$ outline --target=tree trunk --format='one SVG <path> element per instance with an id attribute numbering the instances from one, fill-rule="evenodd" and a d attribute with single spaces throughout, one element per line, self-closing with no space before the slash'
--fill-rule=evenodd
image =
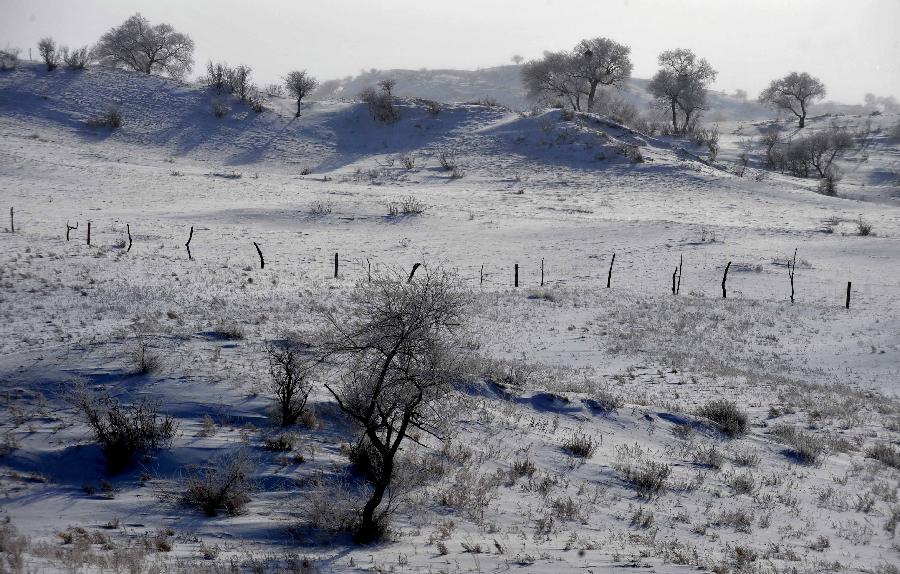
<path id="1" fill-rule="evenodd" d="M 593 83 L 592 82 L 588 96 L 587 109 L 588 114 L 593 111 L 593 106 L 596 92 L 597 84 Z"/>
<path id="2" fill-rule="evenodd" d="M 378 540 L 381 534 L 380 528 L 375 516 L 375 511 L 382 501 L 387 489 L 392 476 L 393 466 L 393 459 L 391 455 L 379 452 L 382 458 L 382 468 L 377 481 L 374 487 L 372 497 L 368 500 L 363 509 L 360 526 L 354 536 L 354 541 L 358 543 L 365 544 Z"/>
<path id="3" fill-rule="evenodd" d="M 802 128 L 801 129 L 805 127 L 805 121 L 806 113 L 805 106 L 802 100 L 800 102 L 801 110 L 801 114 L 799 120 L 799 128 Z"/>
<path id="4" fill-rule="evenodd" d="M 297 103 L 297 108 L 296 117 L 300 117 L 301 113 L 301 100 L 302 99 L 298 98 Z"/>
<path id="5" fill-rule="evenodd" d="M 677 118 L 676 105 L 674 101 L 674 99 L 671 104 L 672 118 L 673 128 L 673 132 L 676 133 L 678 132 Z"/>

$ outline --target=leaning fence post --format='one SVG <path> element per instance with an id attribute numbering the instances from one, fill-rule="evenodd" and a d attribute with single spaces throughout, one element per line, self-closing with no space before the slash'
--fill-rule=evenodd
<path id="1" fill-rule="evenodd" d="M 78 228 L 78 223 L 77 221 L 75 226 L 70 226 L 67 220 L 66 225 L 66 241 L 68 242 L 70 239 L 70 234 L 71 230 L 77 230 Z"/>
<path id="2" fill-rule="evenodd" d="M 130 231 L 130 224 L 126 224 L 126 228 L 128 240 L 128 246 L 126 252 L 130 252 L 131 246 L 132 248 L 132 237 Z"/>
<path id="3" fill-rule="evenodd" d="M 680 257 L 677 274 L 678 274 L 676 289 L 675 293 L 676 295 L 680 294 L 680 287 L 683 271 L 683 253 Z"/>
<path id="4" fill-rule="evenodd" d="M 514 264 L 514 287 L 518 287 L 519 285 L 519 266 L 516 262 L 516 264 Z"/>
<path id="5" fill-rule="evenodd" d="M 418 268 L 420 267 L 421 263 L 415 263 L 408 278 L 408 282 L 409 284 L 412 280 Z"/>
<path id="6" fill-rule="evenodd" d="M 371 283 L 371 262 L 369 258 L 366 259 L 367 263 L 367 272 L 368 282 Z"/>
<path id="7" fill-rule="evenodd" d="M 614 261 L 615 261 L 615 253 L 613 253 L 609 268 L 607 283 L 607 288 L 610 288 L 611 284 L 611 279 Z"/>
<path id="8" fill-rule="evenodd" d="M 192 225 L 189 233 L 189 237 L 185 245 L 189 259 L 190 261 L 192 258 L 191 252 L 189 246 L 192 239 L 194 229 Z"/>
<path id="9" fill-rule="evenodd" d="M 722 289 L 722 294 L 723 298 L 727 298 L 726 284 L 728 272 L 732 261 L 729 261 L 726 266 L 723 277 L 721 285 Z"/>
<path id="10" fill-rule="evenodd" d="M 852 282 L 848 281 L 847 286 L 846 293 L 846 297 L 845 308 L 848 309 L 850 308 L 851 290 L 851 288 Z"/>
<path id="11" fill-rule="evenodd" d="M 263 254 L 257 242 L 253 242 L 254 247 L 255 247 L 260 259 L 260 263 L 261 269 L 264 269 L 265 265 Z"/>

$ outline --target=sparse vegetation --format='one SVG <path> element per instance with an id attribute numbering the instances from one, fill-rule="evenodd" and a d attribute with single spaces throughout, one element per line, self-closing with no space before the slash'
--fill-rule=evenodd
<path id="1" fill-rule="evenodd" d="M 222 511 L 231 515 L 240 514 L 250 500 L 251 484 L 251 475 L 253 468 L 253 462 L 248 453 L 242 449 L 215 456 L 206 464 L 188 468 L 186 472 L 183 499 L 185 504 L 199 508 L 208 516 L 215 516 Z"/>
<path id="2" fill-rule="evenodd" d="M 421 200 L 413 196 L 408 196 L 399 201 L 388 203 L 388 215 L 392 217 L 399 216 L 407 216 L 424 214 L 428 208 Z"/>
<path id="3" fill-rule="evenodd" d="M 746 433 L 748 429 L 748 417 L 746 413 L 739 410 L 735 403 L 725 400 L 715 400 L 707 403 L 698 409 L 697 414 L 713 423 L 717 428 L 731 438 L 742 435 Z"/>
<path id="4" fill-rule="evenodd" d="M 824 440 L 812 434 L 801 431 L 792 426 L 784 424 L 779 424 L 772 427 L 771 433 L 783 443 L 791 448 L 790 454 L 803 464 L 815 465 L 819 464 L 827 452 L 827 445 Z"/>
<path id="5" fill-rule="evenodd" d="M 77 389 L 72 398 L 73 404 L 79 411 L 93 432 L 95 440 L 100 443 L 106 457 L 108 467 L 114 472 L 121 471 L 140 457 L 170 444 L 177 429 L 177 425 L 173 417 L 159 414 L 159 403 L 146 398 L 130 405 L 123 405 L 116 399 L 106 394 L 95 395 L 82 386 Z"/>
<path id="6" fill-rule="evenodd" d="M 580 458 L 591 458 L 596 451 L 598 444 L 592 437 L 585 435 L 577 434 L 573 434 L 564 441 L 563 445 L 563 449 L 567 451 L 572 456 Z"/>
<path id="7" fill-rule="evenodd" d="M 88 120 L 86 123 L 89 127 L 96 129 L 106 129 L 113 130 L 121 127 L 123 120 L 122 114 L 117 107 L 110 107 L 103 113 Z"/>
<path id="8" fill-rule="evenodd" d="M 274 417 L 283 426 L 295 425 L 304 413 L 308 399 L 313 387 L 310 377 L 310 372 L 314 364 L 309 359 L 304 357 L 304 350 L 300 344 L 294 341 L 286 341 L 277 343 L 273 342 L 266 345 L 266 352 L 268 357 L 270 378 L 269 391 L 273 394 L 275 401 Z"/>

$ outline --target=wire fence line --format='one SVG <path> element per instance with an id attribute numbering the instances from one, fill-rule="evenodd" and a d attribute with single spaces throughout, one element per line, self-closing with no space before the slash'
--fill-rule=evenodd
<path id="1" fill-rule="evenodd" d="M 722 285 L 726 266 L 730 267 L 725 283 L 727 298 L 779 303 L 790 302 L 791 287 L 788 266 L 778 258 L 771 258 L 769 267 L 758 263 L 751 265 L 725 255 L 690 251 L 687 260 L 676 250 L 667 250 L 659 254 L 642 252 L 643 257 L 631 252 L 621 252 L 613 259 L 614 252 L 575 257 L 559 251 L 543 255 L 512 256 L 507 253 L 479 256 L 488 250 L 470 249 L 462 265 L 449 264 L 465 282 L 475 287 L 530 290 L 538 288 L 551 289 L 555 287 L 601 289 L 609 288 L 642 296 L 675 295 L 682 297 L 723 298 Z M 806 266 L 794 269 L 795 302 L 847 308 L 848 281 L 852 284 L 850 290 L 850 309 L 871 309 L 900 308 L 900 282 L 885 281 L 878 271 L 817 269 Z M 308 276 L 324 279 L 344 279 L 367 280 L 385 263 L 384 253 L 356 254 L 311 246 L 301 260 L 293 256 L 287 267 L 303 266 Z M 265 243 L 242 239 L 246 244 L 246 258 L 254 257 L 260 269 L 285 268 L 285 254 L 275 250 L 269 256 Z M 69 234 L 74 228 L 67 222 L 63 241 L 132 252 L 131 226 L 125 226 L 128 235 L 126 240 L 119 239 L 114 245 L 99 245 L 95 226 L 94 241 L 86 230 L 78 237 Z M 427 257 L 396 256 L 388 265 L 411 269 L 418 264 L 428 266 Z M 198 261 L 210 259 L 192 250 L 193 226 L 183 247 L 185 260 Z M 220 237 L 213 256 L 220 261 L 224 246 Z M 155 233 L 153 241 L 171 239 Z M 10 223 L 13 233 L 22 233 L 13 227 L 11 208 Z"/>

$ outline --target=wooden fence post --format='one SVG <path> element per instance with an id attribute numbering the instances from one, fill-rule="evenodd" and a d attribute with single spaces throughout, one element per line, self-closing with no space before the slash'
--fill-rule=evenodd
<path id="1" fill-rule="evenodd" d="M 15 233 L 14 219 L 14 208 L 10 206 L 10 231 L 11 233 Z"/>
<path id="2" fill-rule="evenodd" d="M 255 247 L 260 259 L 260 263 L 261 269 L 264 269 L 265 265 L 265 261 L 263 255 L 263 254 L 257 242 L 253 242 L 254 247 Z"/>
<path id="3" fill-rule="evenodd" d="M 190 245 L 192 238 L 194 229 L 192 225 L 189 233 L 189 237 L 185 245 L 189 259 L 190 261 L 192 258 L 192 256 L 189 245 Z"/>
<path id="4" fill-rule="evenodd" d="M 371 283 L 371 262 L 369 258 L 366 259 L 367 263 L 367 272 L 368 282 Z"/>
<path id="5" fill-rule="evenodd" d="M 130 252 L 130 250 L 132 246 L 132 237 L 130 231 L 130 224 L 126 224 L 127 235 L 128 239 L 128 246 L 126 252 Z"/>
<path id="6" fill-rule="evenodd" d="M 729 268 L 730 270 L 731 261 L 729 261 L 725 269 L 721 285 L 722 289 L 722 294 L 723 298 L 727 298 L 726 284 L 728 272 Z"/>
<path id="7" fill-rule="evenodd" d="M 791 303 L 794 303 L 795 299 L 794 280 L 796 268 L 796 264 L 797 248 L 795 248 L 795 252 L 793 258 L 793 264 L 789 259 L 788 266 L 790 285 L 791 289 L 790 298 Z"/>
<path id="8" fill-rule="evenodd" d="M 851 288 L 852 282 L 848 281 L 847 285 L 846 294 L 846 299 L 845 308 L 848 309 L 850 308 L 851 290 Z"/>
<path id="9" fill-rule="evenodd" d="M 88 221 L 87 226 L 87 245 L 90 246 L 91 238 L 91 223 L 92 222 Z"/>
<path id="10" fill-rule="evenodd" d="M 337 252 L 335 252 L 334 257 L 334 278 L 336 279 L 338 278 L 339 266 L 339 257 Z"/>
<path id="11" fill-rule="evenodd" d="M 483 285 L 483 276 L 484 266 L 482 263 L 480 270 L 480 285 Z"/>
<path id="12" fill-rule="evenodd" d="M 514 264 L 514 287 L 518 288 L 519 284 L 519 266 L 516 262 L 516 264 Z"/>
<path id="13" fill-rule="evenodd" d="M 612 272 L 616 254 L 614 253 L 613 253 L 609 268 L 607 283 L 607 288 L 611 288 L 611 280 Z"/>
<path id="14" fill-rule="evenodd" d="M 68 242 L 70 239 L 70 231 L 73 230 L 77 230 L 78 228 L 78 223 L 77 221 L 75 226 L 70 226 L 67 221 L 66 224 L 66 241 Z"/>
<path id="15" fill-rule="evenodd" d="M 676 295 L 680 294 L 680 288 L 681 280 L 683 272 L 683 253 L 680 258 L 678 269 L 678 276 L 677 280 L 676 291 L 675 290 Z"/>
<path id="16" fill-rule="evenodd" d="M 411 282 L 418 268 L 420 267 L 421 263 L 415 263 L 408 278 L 408 283 L 412 283 Z"/>

